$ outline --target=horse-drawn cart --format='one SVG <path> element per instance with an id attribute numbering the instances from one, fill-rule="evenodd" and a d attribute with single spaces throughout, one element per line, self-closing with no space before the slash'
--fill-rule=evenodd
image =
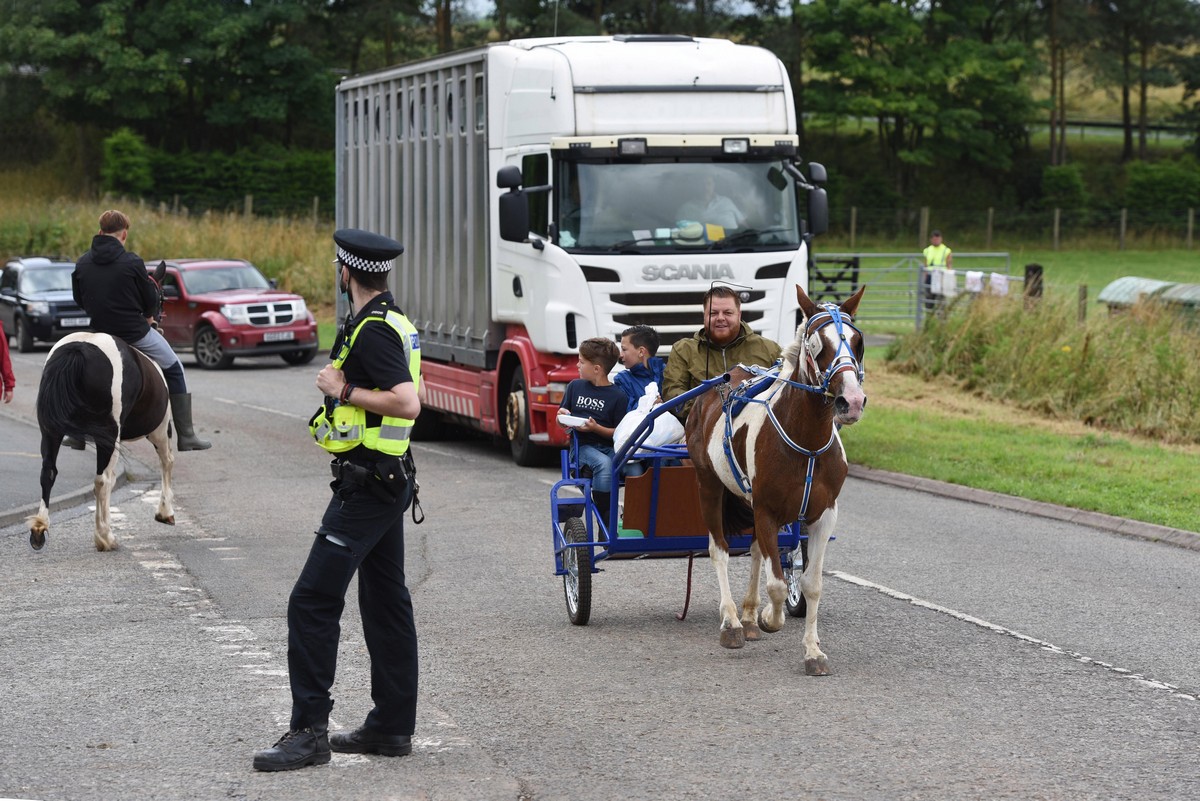
<path id="1" fill-rule="evenodd" d="M 593 574 L 602 572 L 599 564 L 615 560 L 688 557 L 687 596 L 679 620 L 686 616 L 691 588 L 692 559 L 709 553 L 709 533 L 701 515 L 696 477 L 685 444 L 654 446 L 645 444 L 656 419 L 730 379 L 726 373 L 653 408 L 613 459 L 612 487 L 624 486 L 624 503 L 620 503 L 618 491 L 611 493 L 608 509 L 597 508 L 591 498 L 591 477 L 581 474 L 574 446 L 561 452 L 562 478 L 550 489 L 551 517 L 556 575 L 562 575 L 569 619 L 576 625 L 587 625 L 591 611 Z M 799 589 L 799 574 L 803 566 L 806 536 L 799 520 L 784 527 L 779 533 L 780 559 L 788 585 L 787 610 L 794 617 L 805 616 L 805 600 Z M 748 554 L 754 535 L 749 531 L 729 537 L 730 554 Z M 623 465 L 635 461 L 643 463 L 646 472 L 636 476 L 621 477 Z"/>

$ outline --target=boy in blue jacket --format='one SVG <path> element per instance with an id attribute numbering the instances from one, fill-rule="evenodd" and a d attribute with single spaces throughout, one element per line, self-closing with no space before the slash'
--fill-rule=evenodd
<path id="1" fill-rule="evenodd" d="M 629 411 L 635 409 L 648 384 L 653 381 L 659 389 L 660 397 L 665 366 L 665 361 L 656 355 L 659 348 L 659 337 L 655 329 L 647 325 L 634 325 L 624 330 L 621 335 L 620 350 L 620 360 L 627 369 L 616 374 L 612 382 L 624 390 L 629 399 Z"/>

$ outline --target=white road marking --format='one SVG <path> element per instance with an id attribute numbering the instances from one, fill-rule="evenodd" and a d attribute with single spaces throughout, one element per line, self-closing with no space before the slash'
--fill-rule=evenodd
<path id="1" fill-rule="evenodd" d="M 1178 686 L 1149 678 L 1143 675 L 1056 645 L 965 613 L 942 606 L 856 576 L 838 571 L 826 571 L 828 575 L 858 586 L 874 590 L 897 600 L 905 601 L 915 606 L 927 609 L 1030 644 L 1052 653 L 1065 656 L 1083 664 L 1097 666 L 1152 689 L 1167 691 L 1173 696 L 1188 701 L 1200 700 L 1197 694 L 1182 692 Z"/>
<path id="2" fill-rule="evenodd" d="M 221 403 L 238 406 L 266 413 L 277 416 L 281 416 L 306 422 L 310 419 L 311 415 L 301 415 L 272 408 L 219 397 L 215 397 L 211 400 Z"/>

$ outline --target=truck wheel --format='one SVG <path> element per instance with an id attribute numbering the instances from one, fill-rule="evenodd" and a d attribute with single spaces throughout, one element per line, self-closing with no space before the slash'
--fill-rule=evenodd
<path id="1" fill-rule="evenodd" d="M 592 587 L 592 556 L 590 548 L 580 547 L 571 547 L 563 551 L 563 564 L 567 572 L 563 577 L 564 591 L 568 614 L 571 623 L 580 626 L 586 625 L 590 619 Z M 564 533 L 567 543 L 579 543 L 587 541 L 586 527 L 582 518 L 574 517 L 567 520 Z"/>
<path id="2" fill-rule="evenodd" d="M 211 370 L 228 368 L 233 363 L 233 357 L 224 352 L 218 332 L 210 326 L 203 326 L 196 333 L 194 339 L 194 356 L 197 363 L 201 368 Z"/>
<path id="3" fill-rule="evenodd" d="M 505 433 L 508 439 L 513 460 L 518 466 L 537 466 L 543 463 L 543 449 L 529 440 L 530 426 L 528 400 L 523 373 L 519 369 L 514 372 L 511 380 L 509 394 L 506 402 L 505 419 Z"/>
<path id="4" fill-rule="evenodd" d="M 27 322 L 23 321 L 20 317 L 15 317 L 14 322 L 18 352 L 23 353 L 30 353 L 34 348 L 34 343 L 32 333 Z"/>

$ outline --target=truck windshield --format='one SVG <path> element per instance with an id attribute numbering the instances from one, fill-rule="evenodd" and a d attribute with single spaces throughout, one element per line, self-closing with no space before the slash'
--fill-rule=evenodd
<path id="1" fill-rule="evenodd" d="M 795 249 L 801 240 L 795 185 L 780 161 L 728 162 L 677 159 L 672 161 L 617 163 L 560 162 L 555 187 L 557 241 L 564 249 L 595 251 L 670 249 Z"/>

